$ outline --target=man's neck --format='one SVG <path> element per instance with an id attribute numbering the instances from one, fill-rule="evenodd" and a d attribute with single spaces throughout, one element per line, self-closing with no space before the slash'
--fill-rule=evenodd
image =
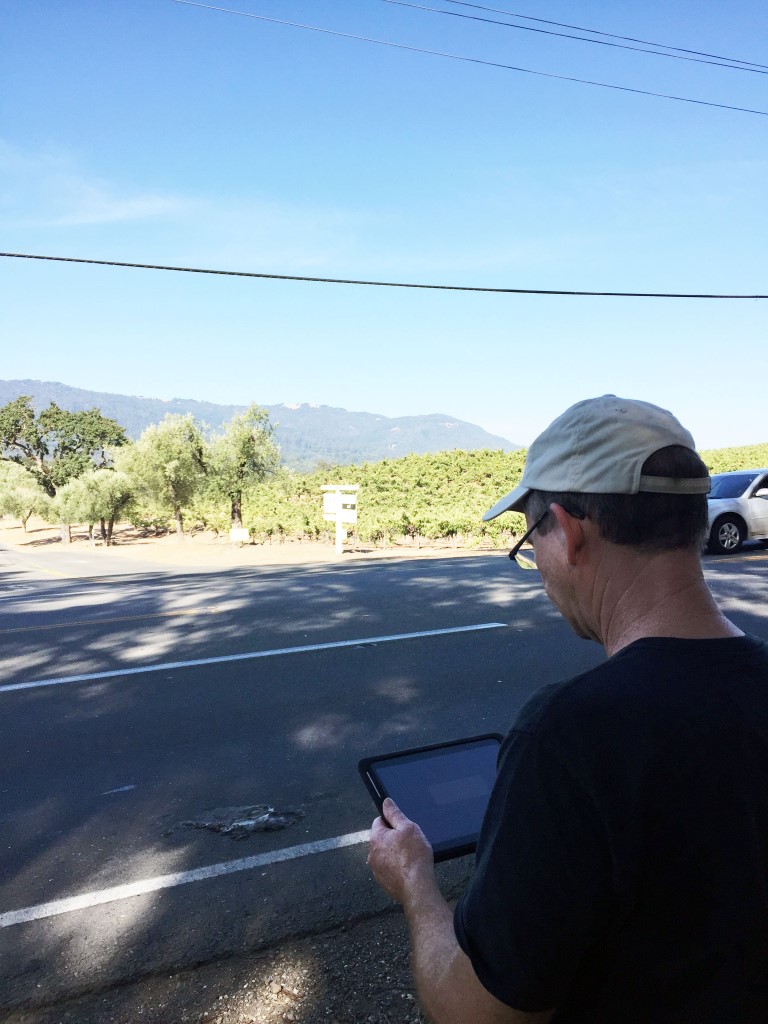
<path id="1" fill-rule="evenodd" d="M 716 604 L 703 578 L 698 552 L 688 551 L 664 552 L 656 555 L 639 557 L 630 550 L 611 546 L 604 564 L 608 570 L 602 580 L 599 568 L 596 581 L 595 595 L 600 595 L 598 618 L 600 638 L 609 657 L 636 640 L 648 637 L 675 637 L 683 639 L 713 639 L 740 636 L 744 633 L 724 616 Z"/>

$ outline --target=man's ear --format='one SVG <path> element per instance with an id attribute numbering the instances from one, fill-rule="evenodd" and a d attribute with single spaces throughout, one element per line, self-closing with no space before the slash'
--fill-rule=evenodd
<path id="1" fill-rule="evenodd" d="M 556 503 L 552 503 L 549 507 L 560 528 L 563 536 L 566 549 L 566 557 L 569 565 L 575 565 L 580 560 L 580 556 L 586 547 L 586 538 L 582 520 L 568 514 L 563 507 Z"/>

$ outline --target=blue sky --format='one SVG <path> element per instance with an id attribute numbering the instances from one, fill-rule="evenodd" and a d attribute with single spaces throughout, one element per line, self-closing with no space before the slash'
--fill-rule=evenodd
<path id="1" fill-rule="evenodd" d="M 4 0 L 0 109 L 0 230 L 2 251 L 301 275 L 500 287 L 767 294 L 768 117 L 602 89 L 355 41 L 164 0 Z M 446 412 L 525 445 L 571 402 L 607 391 L 652 401 L 676 411 L 703 448 L 768 441 L 765 407 L 766 302 L 505 296 L 272 282 L 1 259 L 2 378 L 46 378 L 94 390 L 231 403 L 314 402 L 393 416 Z M 548 72 L 768 111 L 768 76 L 581 43 L 372 0 L 231 0 L 222 7 Z M 663 4 L 482 0 L 488 6 L 768 65 L 768 9 L 762 1 L 669 0 Z M 435 0 L 426 6 L 489 17 L 499 16 Z"/>

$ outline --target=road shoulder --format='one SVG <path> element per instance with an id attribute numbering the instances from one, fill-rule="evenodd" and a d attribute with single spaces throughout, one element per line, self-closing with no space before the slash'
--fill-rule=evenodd
<path id="1" fill-rule="evenodd" d="M 407 928 L 399 907 L 392 910 L 320 935 L 290 939 L 274 947 L 168 975 L 154 976 L 37 1009 L 17 1010 L 4 1018 L 4 1024 L 157 1024 L 353 1024 L 423 1024 L 410 974 Z"/>

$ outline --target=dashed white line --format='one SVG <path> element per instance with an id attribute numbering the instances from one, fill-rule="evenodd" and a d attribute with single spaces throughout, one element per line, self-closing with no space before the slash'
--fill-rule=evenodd
<path id="1" fill-rule="evenodd" d="M 0 928 L 47 918 L 178 886 L 266 866 L 276 863 L 367 842 L 371 833 L 366 830 L 226 862 L 219 863 L 187 871 L 158 876 L 40 904 L 0 914 Z"/>
<path id="2" fill-rule="evenodd" d="M 494 622 L 473 625 L 348 640 L 267 650 L 183 661 L 165 663 L 39 680 L 0 686 L 0 693 L 77 683 L 133 675 L 190 668 L 208 665 L 311 652 L 332 649 L 390 642 L 482 630 L 504 628 L 506 624 Z"/>

